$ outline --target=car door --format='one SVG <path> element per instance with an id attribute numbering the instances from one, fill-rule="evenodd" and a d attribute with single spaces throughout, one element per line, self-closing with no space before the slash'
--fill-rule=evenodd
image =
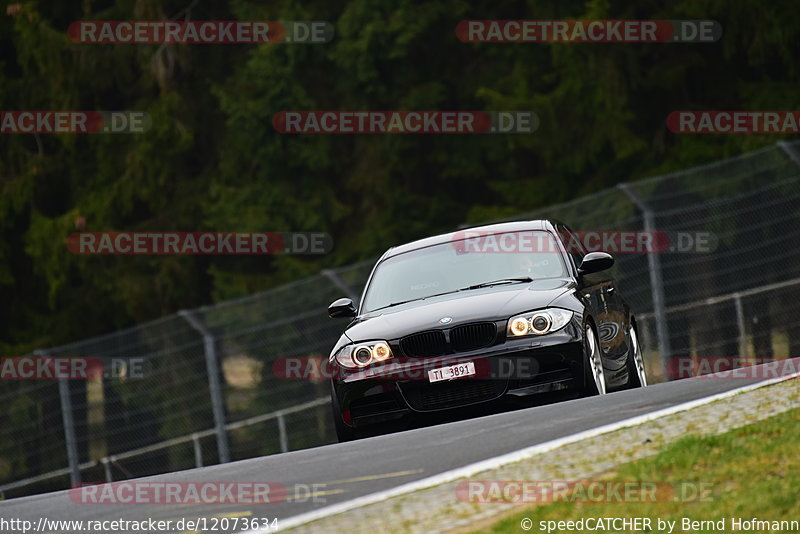
<path id="1" fill-rule="evenodd" d="M 605 271 L 581 276 L 577 276 L 577 271 L 583 258 L 587 252 L 583 245 L 579 235 L 563 224 L 557 224 L 556 228 L 569 255 L 579 283 L 578 290 L 579 298 L 586 303 L 596 320 L 599 340 L 603 356 L 608 386 L 616 386 L 619 379 L 624 381 L 625 376 L 618 376 L 624 369 L 626 348 L 624 324 L 625 324 L 622 302 L 618 295 L 611 271 Z"/>
<path id="2" fill-rule="evenodd" d="M 570 259 L 570 266 L 578 283 L 577 293 L 579 298 L 587 307 L 596 321 L 599 330 L 605 313 L 602 295 L 602 284 L 604 280 L 605 273 L 599 273 L 583 276 L 578 276 L 578 269 L 586 252 L 577 234 L 563 224 L 556 224 L 556 229 L 560 239 Z"/>

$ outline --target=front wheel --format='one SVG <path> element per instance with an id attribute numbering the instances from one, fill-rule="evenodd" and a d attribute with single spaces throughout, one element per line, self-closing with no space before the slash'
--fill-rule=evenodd
<path id="1" fill-rule="evenodd" d="M 585 376 L 586 390 L 589 396 L 606 394 L 606 382 L 602 362 L 600 345 L 595 330 L 591 324 L 587 323 L 585 326 L 584 345 L 585 369 Z"/>
<path id="2" fill-rule="evenodd" d="M 641 347 L 638 339 L 638 335 L 634 324 L 631 324 L 629 336 L 630 341 L 628 358 L 626 364 L 629 376 L 629 389 L 637 388 L 647 386 L 647 380 Z"/>

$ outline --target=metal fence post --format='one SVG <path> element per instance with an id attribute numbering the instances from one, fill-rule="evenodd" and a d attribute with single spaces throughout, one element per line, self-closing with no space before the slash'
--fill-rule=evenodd
<path id="1" fill-rule="evenodd" d="M 741 296 L 738 292 L 734 294 L 734 300 L 737 322 L 737 326 L 739 333 L 739 346 L 740 358 L 745 358 L 747 354 L 746 329 L 743 308 L 741 298 Z"/>
<path id="2" fill-rule="evenodd" d="M 70 474 L 70 481 L 72 486 L 75 487 L 80 484 L 81 478 L 79 457 L 74 423 L 72 406 L 69 385 L 66 378 L 58 378 L 58 386 L 64 431 L 65 443 Z M 45 350 L 33 350 L 34 355 L 45 358 L 50 357 Z"/>
<path id="3" fill-rule="evenodd" d="M 204 349 L 212 407 L 216 433 L 216 438 L 220 463 L 226 463 L 230 461 L 230 456 L 227 432 L 225 426 L 224 406 L 220 381 L 218 362 L 213 334 L 188 310 L 182 310 L 177 313 L 182 317 L 196 330 L 203 336 L 204 344 Z"/>
<path id="4" fill-rule="evenodd" d="M 112 482 L 113 478 L 111 468 L 111 464 L 110 466 L 111 461 L 109 457 L 105 457 L 100 460 L 103 466 L 105 481 L 108 482 Z"/>
<path id="5" fill-rule="evenodd" d="M 194 433 L 192 436 L 193 448 L 195 459 L 195 463 L 198 468 L 203 466 L 203 461 L 201 445 L 200 443 L 198 434 Z"/>
<path id="6" fill-rule="evenodd" d="M 669 375 L 671 353 L 666 311 L 664 290 L 661 264 L 659 254 L 649 250 L 647 255 L 655 324 L 659 350 L 664 368 L 668 378 L 672 378 Z M 644 230 L 648 232 L 655 232 L 655 217 L 653 212 L 642 198 L 625 183 L 621 183 L 617 186 L 637 207 L 642 213 Z"/>
<path id="7" fill-rule="evenodd" d="M 279 437 L 280 447 L 282 452 L 288 452 L 288 437 L 285 422 L 284 416 L 282 413 L 277 415 L 277 421 L 279 433 Z"/>

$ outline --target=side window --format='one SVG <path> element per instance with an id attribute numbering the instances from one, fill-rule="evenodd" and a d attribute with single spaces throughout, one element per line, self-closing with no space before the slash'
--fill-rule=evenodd
<path id="1" fill-rule="evenodd" d="M 587 253 L 578 235 L 566 226 L 562 224 L 558 224 L 556 227 L 558 233 L 566 250 L 571 258 L 576 269 L 580 266 L 583 258 Z"/>

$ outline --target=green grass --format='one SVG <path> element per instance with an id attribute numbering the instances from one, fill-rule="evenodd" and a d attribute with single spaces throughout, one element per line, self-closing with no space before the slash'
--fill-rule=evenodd
<path id="1" fill-rule="evenodd" d="M 487 533 L 522 533 L 521 522 L 526 516 L 534 521 L 530 532 L 540 533 L 539 520 L 565 521 L 596 517 L 648 517 L 652 519 L 652 531 L 657 532 L 657 519 L 677 521 L 674 533 L 684 532 L 680 524 L 684 516 L 693 520 L 716 521 L 726 517 L 724 532 L 732 532 L 730 518 L 773 520 L 800 520 L 800 408 L 722 434 L 704 437 L 689 435 L 666 447 L 657 455 L 624 465 L 614 472 L 591 478 L 595 480 L 653 482 L 661 484 L 703 484 L 708 497 L 687 502 L 675 502 L 671 499 L 657 498 L 655 502 L 635 503 L 613 502 L 604 503 L 564 502 L 537 505 L 495 523 Z M 717 530 L 700 528 L 691 532 L 720 532 Z M 587 530 L 571 530 L 568 532 L 591 532 Z"/>

